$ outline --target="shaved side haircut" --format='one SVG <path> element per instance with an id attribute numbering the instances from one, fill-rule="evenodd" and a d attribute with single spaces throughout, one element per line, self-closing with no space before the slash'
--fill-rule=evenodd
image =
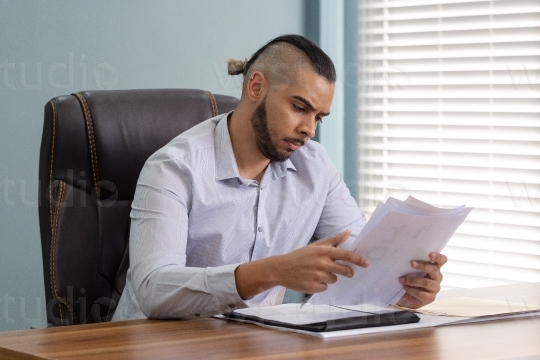
<path id="1" fill-rule="evenodd" d="M 233 75 L 244 74 L 243 89 L 254 72 L 259 71 L 265 75 L 271 87 L 286 85 L 290 84 L 296 81 L 300 70 L 308 69 L 324 77 L 330 83 L 335 83 L 336 79 L 336 74 L 334 64 L 327 54 L 315 44 L 303 36 L 297 35 L 284 35 L 273 39 L 254 53 L 249 60 L 243 61 L 229 60 L 229 74 Z"/>

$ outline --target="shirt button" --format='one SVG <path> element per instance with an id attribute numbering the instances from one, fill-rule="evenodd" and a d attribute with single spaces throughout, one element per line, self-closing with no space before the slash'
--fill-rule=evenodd
<path id="1" fill-rule="evenodd" d="M 258 232 L 262 232 L 263 230 L 263 226 L 259 226 L 258 228 Z"/>
<path id="2" fill-rule="evenodd" d="M 228 304 L 229 308 L 233 309 L 231 308 L 235 308 L 235 304 L 234 303 L 230 303 Z"/>

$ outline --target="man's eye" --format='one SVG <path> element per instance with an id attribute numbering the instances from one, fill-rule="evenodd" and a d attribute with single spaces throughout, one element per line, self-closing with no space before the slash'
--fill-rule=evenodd
<path id="1" fill-rule="evenodd" d="M 323 119 L 321 117 L 317 117 L 316 120 L 317 122 L 322 124 L 323 123 Z"/>
<path id="2" fill-rule="evenodd" d="M 296 111 L 303 112 L 305 111 L 305 109 L 295 104 L 293 104 L 293 106 Z"/>

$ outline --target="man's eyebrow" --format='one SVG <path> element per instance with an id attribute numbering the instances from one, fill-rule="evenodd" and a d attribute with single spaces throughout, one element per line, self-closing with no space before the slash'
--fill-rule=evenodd
<path id="1" fill-rule="evenodd" d="M 315 109 L 313 105 L 307 100 L 304 98 L 300 96 L 297 95 L 292 97 L 304 103 L 311 111 L 315 111 Z M 331 113 L 328 112 L 326 113 L 321 113 L 319 114 L 323 116 L 327 116 Z"/>

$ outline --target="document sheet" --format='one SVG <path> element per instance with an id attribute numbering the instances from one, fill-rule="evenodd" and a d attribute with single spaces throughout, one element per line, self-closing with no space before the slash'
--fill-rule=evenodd
<path id="1" fill-rule="evenodd" d="M 364 268 L 348 263 L 354 271 L 354 276 L 350 278 L 339 276 L 336 284 L 329 284 L 326 291 L 314 295 L 309 302 L 316 304 L 341 305 L 351 305 L 365 303 L 375 304 L 380 306 L 393 305 L 403 296 L 404 291 L 398 280 L 402 275 L 422 277 L 426 274 L 411 268 L 411 260 L 430 261 L 429 256 L 430 252 L 441 252 L 448 241 L 472 209 L 464 206 L 450 209 L 437 208 L 414 198 L 410 197 L 404 201 L 390 198 L 384 203 L 379 204 L 364 228 L 349 248 L 369 261 L 369 268 Z"/>
<path id="2" fill-rule="evenodd" d="M 540 312 L 540 304 L 514 303 L 512 302 L 463 297 L 454 297 L 450 298 L 439 298 L 434 302 L 414 311 L 424 314 L 431 315 L 467 317 L 475 318 L 479 317 L 496 316 L 500 316 L 516 314 L 535 314 Z M 410 310 L 402 307 L 397 307 L 401 309 Z"/>
<path id="3" fill-rule="evenodd" d="M 300 309 L 300 304 L 294 303 L 289 304 L 285 304 L 268 307 L 258 307 L 235 310 L 235 313 L 257 317 L 262 319 L 297 325 L 310 324 L 348 318 L 355 316 L 364 316 L 376 314 L 380 315 L 399 311 L 398 309 L 384 308 L 370 304 L 361 304 L 353 306 L 340 307 L 325 305 L 319 305 L 307 304 Z"/>

